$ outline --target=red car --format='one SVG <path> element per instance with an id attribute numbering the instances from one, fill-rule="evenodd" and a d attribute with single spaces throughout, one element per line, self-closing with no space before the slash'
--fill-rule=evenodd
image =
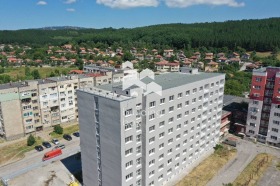
<path id="1" fill-rule="evenodd" d="M 61 155 L 62 154 L 62 150 L 59 148 L 57 149 L 55 149 L 44 154 L 44 156 L 42 160 L 44 160 L 42 161 L 48 160 L 57 156 Z"/>

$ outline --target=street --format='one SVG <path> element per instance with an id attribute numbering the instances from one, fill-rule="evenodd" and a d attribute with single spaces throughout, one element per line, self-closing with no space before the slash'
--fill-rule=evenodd
<path id="1" fill-rule="evenodd" d="M 0 177 L 4 180 L 9 180 L 20 175 L 39 167 L 49 164 L 55 161 L 63 159 L 72 155 L 75 154 L 80 151 L 80 145 L 79 147 L 80 139 L 76 137 L 73 137 L 73 140 L 69 141 L 64 140 L 64 139 L 60 140 L 60 144 L 65 144 L 66 148 L 62 150 L 62 155 L 56 157 L 49 160 L 42 162 L 42 158 L 46 152 L 50 151 L 55 145 L 52 144 L 52 148 L 47 149 L 42 150 L 44 151 L 38 152 L 35 150 L 26 153 L 24 158 L 20 160 L 10 164 L 0 167 Z"/>

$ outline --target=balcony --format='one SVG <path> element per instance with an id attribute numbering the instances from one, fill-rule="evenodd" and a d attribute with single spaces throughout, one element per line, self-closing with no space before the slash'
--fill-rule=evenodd
<path id="1" fill-rule="evenodd" d="M 274 89 L 274 85 L 270 85 L 268 84 L 267 83 L 266 88 L 270 89 Z"/>

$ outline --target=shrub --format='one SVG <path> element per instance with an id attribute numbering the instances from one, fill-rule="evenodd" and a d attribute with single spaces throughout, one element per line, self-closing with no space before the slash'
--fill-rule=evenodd
<path id="1" fill-rule="evenodd" d="M 63 129 L 60 125 L 56 125 L 55 127 L 54 125 L 54 132 L 58 134 L 63 134 Z"/>
<path id="2" fill-rule="evenodd" d="M 27 145 L 29 146 L 33 146 L 31 145 L 35 144 L 36 140 L 33 135 L 29 135 L 28 139 L 27 140 Z"/>

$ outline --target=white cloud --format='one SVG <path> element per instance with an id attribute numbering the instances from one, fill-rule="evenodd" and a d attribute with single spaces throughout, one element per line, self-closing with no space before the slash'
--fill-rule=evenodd
<path id="1" fill-rule="evenodd" d="M 78 1 L 76 0 L 68 0 L 64 1 L 65 4 L 69 4 L 76 3 Z"/>
<path id="2" fill-rule="evenodd" d="M 245 6 L 245 3 L 243 2 L 239 3 L 235 1 L 237 0 L 165 0 L 166 5 L 169 7 L 179 7 L 183 8 L 184 7 L 188 7 L 194 5 L 210 5 L 217 6 L 224 5 L 232 7 L 240 7 Z"/>
<path id="3" fill-rule="evenodd" d="M 100 4 L 111 7 L 112 8 L 118 8 L 122 9 L 140 7 L 157 7 L 160 3 L 161 2 L 165 2 L 165 4 L 169 7 L 178 8 L 182 8 L 191 6 L 196 5 L 204 5 L 221 6 L 221 5 L 233 7 L 240 7 L 245 6 L 245 2 L 240 2 L 240 3 L 235 0 L 96 0 L 97 3 Z M 76 1 L 74 0 L 66 0 L 69 1 Z"/>
<path id="4" fill-rule="evenodd" d="M 128 8 L 141 7 L 157 7 L 159 5 L 159 1 L 157 0 L 97 0 L 96 2 L 99 4 L 103 4 L 112 8 L 119 8 L 124 9 Z"/>
<path id="5" fill-rule="evenodd" d="M 47 5 L 47 2 L 45 1 L 39 1 L 38 0 L 37 5 Z"/>
<path id="6" fill-rule="evenodd" d="M 66 10 L 66 11 L 70 12 L 74 12 L 77 11 L 73 8 L 69 8 L 67 9 Z"/>

